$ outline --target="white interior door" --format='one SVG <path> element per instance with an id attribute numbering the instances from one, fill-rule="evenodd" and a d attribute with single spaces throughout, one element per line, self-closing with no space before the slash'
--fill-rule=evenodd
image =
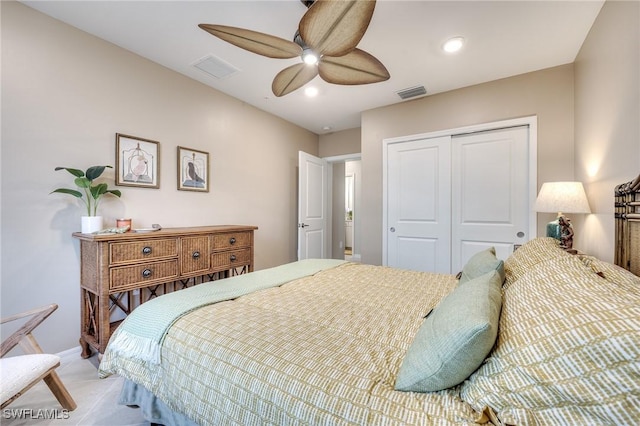
<path id="1" fill-rule="evenodd" d="M 517 127 L 457 136 L 452 137 L 452 238 L 452 271 L 459 271 L 473 254 L 488 247 L 495 247 L 498 258 L 506 259 L 513 251 L 514 244 L 521 244 L 531 238 L 528 234 L 529 214 L 528 127 Z"/>
<path id="2" fill-rule="evenodd" d="M 298 208 L 298 260 L 310 258 L 328 258 L 328 162 L 299 150 Z"/>
<path id="3" fill-rule="evenodd" d="M 446 136 L 392 144 L 387 145 L 386 156 L 386 221 L 385 238 L 387 250 L 386 265 L 405 269 L 449 273 L 451 266 L 450 261 L 451 221 L 450 216 L 451 136 Z"/>

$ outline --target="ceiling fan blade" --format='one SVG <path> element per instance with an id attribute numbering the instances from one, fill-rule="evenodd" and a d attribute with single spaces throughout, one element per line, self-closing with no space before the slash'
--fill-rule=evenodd
<path id="1" fill-rule="evenodd" d="M 274 36 L 258 32 L 240 28 L 220 25 L 200 24 L 199 27 L 213 35 L 236 46 L 254 53 L 267 57 L 284 59 L 296 57 L 302 55 L 302 48 L 296 43 Z"/>
<path id="2" fill-rule="evenodd" d="M 272 92 L 278 97 L 283 96 L 303 86 L 318 75 L 318 71 L 317 67 L 308 65 L 303 63 L 299 63 L 284 69 L 279 73 L 275 77 L 272 84 Z"/>
<path id="3" fill-rule="evenodd" d="M 376 58 L 363 50 L 355 49 L 351 52 L 341 57 L 322 56 L 318 66 L 319 73 L 322 79 L 332 84 L 350 85 L 369 84 L 384 81 L 390 79 L 390 74 L 383 64 Z"/>
<path id="4" fill-rule="evenodd" d="M 346 0 L 317 0 L 308 10 L 303 17 L 299 25 L 299 31 L 302 38 L 309 47 L 322 55 L 341 56 L 351 51 L 357 46 L 367 29 L 375 8 L 375 0 L 350 1 Z"/>

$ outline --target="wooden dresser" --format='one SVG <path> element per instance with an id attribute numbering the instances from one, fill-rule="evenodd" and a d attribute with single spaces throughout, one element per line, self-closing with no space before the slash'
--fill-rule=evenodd
<path id="1" fill-rule="evenodd" d="M 111 334 L 124 318 L 136 307 L 154 297 L 202 283 L 252 271 L 254 254 L 254 226 L 223 225 L 198 227 L 170 228 L 144 233 L 134 232 L 104 235 L 73 233 L 74 237 L 80 240 L 81 328 L 80 344 L 83 358 L 91 356 L 92 348 L 103 354 Z"/>

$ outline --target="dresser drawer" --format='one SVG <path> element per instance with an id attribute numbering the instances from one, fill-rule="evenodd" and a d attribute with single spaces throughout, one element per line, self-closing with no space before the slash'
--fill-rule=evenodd
<path id="1" fill-rule="evenodd" d="M 219 270 L 228 269 L 234 267 L 246 265 L 251 263 L 251 252 L 250 247 L 246 249 L 236 250 L 219 253 L 214 253 L 212 256 L 212 269 Z"/>
<path id="2" fill-rule="evenodd" d="M 176 280 L 178 276 L 178 263 L 177 259 L 170 259 L 170 260 L 127 266 L 118 267 L 110 269 L 110 290 L 116 290 L 121 291 L 130 288 L 140 288 L 144 287 L 148 284 L 159 281 L 163 282 Z"/>
<path id="3" fill-rule="evenodd" d="M 228 249 L 235 247 L 248 247 L 251 243 L 251 232 L 238 232 L 234 233 L 229 233 L 213 235 L 213 251 Z"/>
<path id="4" fill-rule="evenodd" d="M 198 236 L 196 237 L 183 237 L 181 243 L 180 257 L 181 263 L 181 274 L 190 274 L 200 272 L 204 273 L 209 269 L 210 261 L 209 236 Z"/>
<path id="5" fill-rule="evenodd" d="M 170 239 L 155 239 L 143 241 L 116 243 L 111 243 L 109 248 L 110 252 L 110 265 L 145 260 L 151 260 L 159 258 L 177 256 L 178 252 L 178 238 L 172 238 Z"/>

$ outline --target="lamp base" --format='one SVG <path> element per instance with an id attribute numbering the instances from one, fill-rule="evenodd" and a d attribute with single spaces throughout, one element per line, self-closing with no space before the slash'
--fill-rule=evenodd
<path id="1" fill-rule="evenodd" d="M 556 239 L 560 241 L 560 247 L 568 250 L 572 249 L 573 243 L 573 239 L 574 233 L 572 225 L 567 217 L 560 215 L 556 220 L 548 223 L 547 226 L 547 237 L 551 237 Z"/>
<path id="2" fill-rule="evenodd" d="M 550 222 L 549 222 L 546 227 L 546 236 L 554 238 L 560 241 L 562 241 L 562 236 L 561 227 L 558 219 L 555 220 Z"/>

